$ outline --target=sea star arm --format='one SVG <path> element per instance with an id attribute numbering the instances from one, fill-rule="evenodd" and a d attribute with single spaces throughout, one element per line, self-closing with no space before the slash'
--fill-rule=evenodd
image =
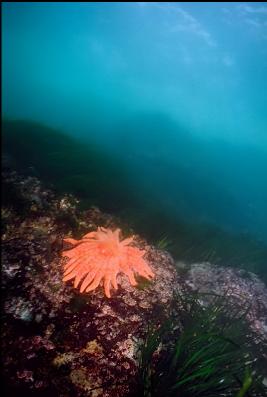
<path id="1" fill-rule="evenodd" d="M 92 282 L 93 281 L 96 274 L 98 270 L 99 269 L 93 269 L 95 270 L 91 270 L 87 275 L 83 281 L 80 287 L 80 292 L 84 292 L 86 289 Z"/>
<path id="2" fill-rule="evenodd" d="M 87 292 L 91 291 L 95 289 L 99 286 L 100 282 L 103 277 L 103 272 L 102 270 L 98 270 L 96 273 L 92 283 L 87 287 L 85 291 Z"/>
<path id="3" fill-rule="evenodd" d="M 67 238 L 63 239 L 64 242 L 69 243 L 73 245 L 79 243 L 79 241 L 72 238 Z"/>

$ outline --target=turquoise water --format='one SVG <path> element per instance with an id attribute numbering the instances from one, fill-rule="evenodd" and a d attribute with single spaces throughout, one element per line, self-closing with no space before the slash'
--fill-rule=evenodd
<path id="1" fill-rule="evenodd" d="M 52 147 L 26 165 L 30 152 L 39 152 L 31 145 L 35 142 L 32 136 L 27 149 L 15 150 L 19 140 L 12 141 L 13 157 L 19 157 L 19 165 L 34 166 L 43 178 L 53 175 L 51 170 L 68 163 L 67 173 L 68 181 L 62 186 L 62 175 L 50 179 L 63 190 L 68 189 L 81 196 L 85 204 L 99 204 L 101 208 L 118 213 L 137 225 L 147 235 L 157 234 L 156 238 L 178 239 L 182 223 L 182 230 L 192 230 L 190 244 L 201 245 L 204 238 L 207 260 L 212 251 L 214 235 L 226 242 L 221 233 L 228 233 L 233 236 L 233 245 L 244 238 L 253 241 L 253 253 L 259 253 L 258 244 L 266 244 L 267 234 L 267 3 L 140 3 L 2 3 L 2 107 L 4 119 L 39 123 L 46 129 Z M 58 139 L 56 131 L 51 139 L 51 128 L 61 131 L 83 147 L 83 155 L 79 158 L 79 149 L 75 145 L 62 155 L 61 145 L 65 138 Z M 94 162 L 94 168 L 86 167 L 86 156 L 92 158 L 92 152 L 87 147 L 94 147 L 94 156 L 100 155 L 101 162 Z M 238 251 L 247 252 L 246 242 Z M 21 126 L 15 134 L 26 134 Z M 265 260 L 261 250 L 261 264 Z M 7 127 L 5 134 L 12 134 Z"/>

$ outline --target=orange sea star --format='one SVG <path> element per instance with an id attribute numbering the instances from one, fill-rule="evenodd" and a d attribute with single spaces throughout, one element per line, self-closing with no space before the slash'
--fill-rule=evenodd
<path id="1" fill-rule="evenodd" d="M 133 236 L 120 241 L 119 237 L 120 229 L 113 231 L 102 227 L 98 227 L 97 231 L 89 233 L 83 236 L 81 240 L 77 240 L 70 238 L 63 239 L 67 242 L 75 246 L 68 251 L 63 251 L 62 255 L 69 258 L 68 262 L 64 267 L 64 274 L 63 281 L 67 281 L 74 278 L 74 286 L 76 289 L 81 282 L 80 292 L 88 292 L 96 289 L 102 280 L 106 296 L 110 298 L 110 285 L 117 289 L 117 276 L 120 272 L 127 275 L 132 286 L 137 284 L 134 276 L 134 272 L 148 279 L 153 278 L 154 274 L 143 257 L 146 251 L 134 247 L 128 246 L 133 240 Z"/>

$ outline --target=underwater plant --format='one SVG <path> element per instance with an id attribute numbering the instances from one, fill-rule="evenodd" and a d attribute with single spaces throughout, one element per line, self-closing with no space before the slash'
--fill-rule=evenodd
<path id="1" fill-rule="evenodd" d="M 146 338 L 140 348 L 137 397 L 178 397 L 253 396 L 261 397 L 266 396 L 266 389 L 262 383 L 264 375 L 258 367 L 253 348 L 255 341 L 248 328 L 245 318 L 248 308 L 238 308 L 224 296 L 210 295 L 212 301 L 207 305 L 203 305 L 200 294 L 187 294 L 177 296 L 175 307 L 167 322 L 160 326 L 149 327 Z"/>
<path id="2" fill-rule="evenodd" d="M 146 251 L 128 245 L 133 241 L 133 236 L 120 241 L 119 237 L 120 229 L 114 231 L 102 227 L 98 227 L 97 231 L 88 233 L 80 240 L 69 238 L 64 239 L 65 242 L 72 244 L 74 248 L 62 252 L 63 256 L 69 258 L 68 262 L 64 267 L 64 275 L 63 282 L 75 278 L 74 285 L 76 289 L 81 282 L 80 292 L 88 292 L 96 289 L 103 279 L 105 295 L 109 298 L 111 285 L 116 289 L 118 288 L 117 281 L 117 276 L 120 272 L 127 275 L 131 285 L 136 286 L 135 273 L 147 279 L 153 278 L 154 274 L 143 257 Z"/>
<path id="3" fill-rule="evenodd" d="M 161 235 L 157 241 L 155 243 L 156 247 L 161 250 L 169 250 L 171 247 L 173 243 L 173 241 L 167 236 L 169 235 Z"/>

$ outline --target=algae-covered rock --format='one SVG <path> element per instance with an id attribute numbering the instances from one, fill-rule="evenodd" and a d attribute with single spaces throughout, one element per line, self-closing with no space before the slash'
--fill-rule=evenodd
<path id="1" fill-rule="evenodd" d="M 134 394 L 138 369 L 139 349 L 147 332 L 148 324 L 162 324 L 169 318 L 175 293 L 184 290 L 204 289 L 208 291 L 223 292 L 231 287 L 232 295 L 244 294 L 249 297 L 252 306 L 247 314 L 249 323 L 260 336 L 264 337 L 267 304 L 266 289 L 254 275 L 247 276 L 230 269 L 217 268 L 209 264 L 197 264 L 187 267 L 187 272 L 176 270 L 174 259 L 167 252 L 156 249 L 139 236 L 135 238 L 135 245 L 146 252 L 145 258 L 156 276 L 150 282 L 139 277 L 137 287 L 130 285 L 127 277 L 122 274 L 118 276 L 118 290 L 112 290 L 111 299 L 105 296 L 101 285 L 94 291 L 82 294 L 69 283 L 62 282 L 64 260 L 61 255 L 63 248 L 63 237 L 79 238 L 87 231 L 96 230 L 99 225 L 113 229 L 120 227 L 120 220 L 93 207 L 85 211 L 76 209 L 75 200 L 71 196 L 57 197 L 51 190 L 47 190 L 36 177 L 24 177 L 4 169 L 3 178 L 23 199 L 23 204 L 30 202 L 36 209 L 21 213 L 11 204 L 3 208 L 6 226 L 2 238 L 2 270 L 3 302 L 2 340 L 3 375 L 6 392 L 16 397 L 22 394 L 59 396 L 126 397 Z M 66 222 L 66 212 L 76 222 Z"/>

